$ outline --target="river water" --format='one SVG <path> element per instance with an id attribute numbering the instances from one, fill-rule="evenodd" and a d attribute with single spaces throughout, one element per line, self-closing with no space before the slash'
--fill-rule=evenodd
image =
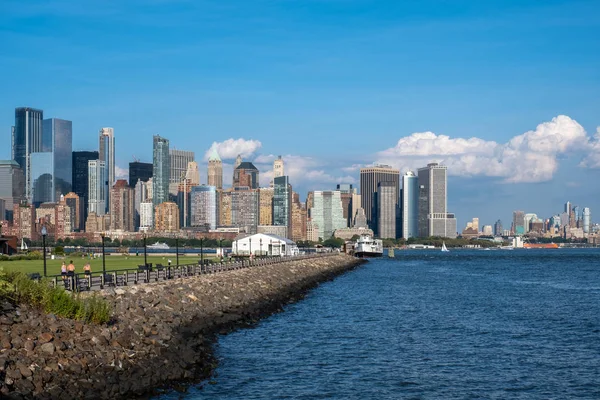
<path id="1" fill-rule="evenodd" d="M 457 250 L 446 253 L 431 250 L 397 251 L 394 259 L 377 259 L 313 290 L 304 300 L 286 307 L 285 311 L 260 322 L 256 327 L 235 332 L 220 338 L 215 350 L 220 363 L 215 377 L 183 394 L 162 395 L 161 399 L 406 399 L 524 398 L 529 399 L 600 398 L 600 251 L 595 249 L 568 250 Z"/>

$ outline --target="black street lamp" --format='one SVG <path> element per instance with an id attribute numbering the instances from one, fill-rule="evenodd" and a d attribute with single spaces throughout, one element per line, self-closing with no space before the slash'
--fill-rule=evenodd
<path id="1" fill-rule="evenodd" d="M 146 242 L 146 234 L 145 232 L 143 236 L 144 252 L 144 264 L 146 268 L 147 266 L 147 251 L 146 247 L 147 243 Z"/>
<path id="2" fill-rule="evenodd" d="M 44 225 L 41 230 L 42 237 L 43 241 L 43 259 L 44 277 L 48 276 L 47 275 L 47 271 L 46 256 L 46 242 L 47 230 L 45 225 Z"/>
<path id="3" fill-rule="evenodd" d="M 263 256 L 262 249 L 262 236 L 259 240 L 260 246 L 260 252 L 259 256 L 261 257 Z"/>
<path id="4" fill-rule="evenodd" d="M 177 236 L 175 239 L 176 243 L 176 265 L 179 266 L 179 244 Z"/>
<path id="5" fill-rule="evenodd" d="M 203 238 L 200 239 L 201 253 L 201 265 L 205 264 L 203 262 Z"/>
<path id="6" fill-rule="evenodd" d="M 250 258 L 252 258 L 252 249 L 251 238 L 249 238 L 249 248 Z"/>
<path id="7" fill-rule="evenodd" d="M 103 232 L 99 235 L 101 235 L 102 245 L 102 259 L 103 273 L 103 277 L 107 276 L 106 275 L 105 256 L 105 236 L 106 236 L 104 232 Z"/>

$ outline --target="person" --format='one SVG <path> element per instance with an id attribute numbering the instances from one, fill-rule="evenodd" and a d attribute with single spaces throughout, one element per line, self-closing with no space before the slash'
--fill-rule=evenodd
<path id="1" fill-rule="evenodd" d="M 65 280 L 67 275 L 67 267 L 64 261 L 63 260 L 61 267 L 61 275 L 63 280 Z"/>
<path id="2" fill-rule="evenodd" d="M 69 265 L 67 267 L 67 275 L 70 277 L 74 276 L 75 271 L 75 267 L 72 260 L 71 260 Z"/>
<path id="3" fill-rule="evenodd" d="M 84 270 L 84 274 L 86 275 L 90 275 L 91 273 L 91 267 L 89 263 L 89 262 L 85 264 L 83 268 Z"/>

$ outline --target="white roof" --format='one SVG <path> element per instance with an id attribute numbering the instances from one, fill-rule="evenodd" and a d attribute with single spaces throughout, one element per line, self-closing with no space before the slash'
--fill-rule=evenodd
<path id="1" fill-rule="evenodd" d="M 283 242 L 289 245 L 296 245 L 294 244 L 296 243 L 291 240 L 274 234 L 264 233 L 259 233 L 255 234 L 246 234 L 240 235 L 235 238 L 236 242 L 237 240 L 248 239 L 253 239 L 255 238 L 259 240 L 262 238 L 263 240 L 266 239 L 271 239 Z"/>

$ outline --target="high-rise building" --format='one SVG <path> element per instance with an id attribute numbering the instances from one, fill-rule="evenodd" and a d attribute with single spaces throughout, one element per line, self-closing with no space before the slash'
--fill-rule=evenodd
<path id="1" fill-rule="evenodd" d="M 106 165 L 104 161 L 98 160 L 90 160 L 88 163 L 88 215 L 93 212 L 98 216 L 103 216 L 106 212 L 106 199 L 107 197 L 105 193 L 106 189 Z"/>
<path id="2" fill-rule="evenodd" d="M 6 202 L 4 199 L 0 198 L 0 237 L 2 234 L 2 221 L 6 220 Z"/>
<path id="3" fill-rule="evenodd" d="M 219 190 L 223 188 L 223 172 L 222 161 L 217 151 L 216 147 L 213 146 L 208 160 L 207 177 L 208 186 L 215 186 Z"/>
<path id="4" fill-rule="evenodd" d="M 513 234 L 516 235 L 524 235 L 525 233 L 525 213 L 522 211 L 514 211 L 513 214 Z"/>
<path id="5" fill-rule="evenodd" d="M 538 219 L 537 214 L 533 213 L 526 213 L 524 217 L 524 233 L 528 233 L 531 229 L 531 221 Z"/>
<path id="6" fill-rule="evenodd" d="M 330 239 L 336 229 L 341 229 L 346 227 L 346 221 L 343 216 L 343 212 L 341 198 L 341 193 L 338 191 L 314 191 L 312 194 L 312 200 L 313 204 L 310 210 L 310 217 L 313 223 L 316 224 L 318 232 L 318 236 L 324 240 Z"/>
<path id="7" fill-rule="evenodd" d="M 72 181 L 73 185 L 72 189 L 74 193 L 78 195 L 83 214 L 80 218 L 80 230 L 85 229 L 85 221 L 87 221 L 88 209 L 88 202 L 89 166 L 89 160 L 99 160 L 99 152 L 95 151 L 74 151 L 72 154 Z"/>
<path id="8" fill-rule="evenodd" d="M 161 232 L 177 232 L 179 229 L 179 211 L 177 205 L 173 202 L 163 202 L 155 207 L 155 217 L 154 222 L 155 230 Z"/>
<path id="9" fill-rule="evenodd" d="M 70 222 L 71 224 L 70 231 L 83 231 L 85 227 L 83 218 L 82 205 L 79 197 L 75 192 L 71 192 L 63 196 L 64 203 L 69 207 L 70 217 Z"/>
<path id="10" fill-rule="evenodd" d="M 169 183 L 173 183 L 178 184 L 182 179 L 186 177 L 187 170 L 189 162 L 193 162 L 195 159 L 195 153 L 192 151 L 188 151 L 173 149 L 169 149 L 170 167 L 170 178 Z"/>
<path id="11" fill-rule="evenodd" d="M 72 122 L 65 120 L 53 118 L 43 120 L 43 151 L 53 153 L 53 177 L 55 194 L 53 199 L 59 199 L 60 196 L 72 191 L 72 180 L 73 176 L 72 169 Z"/>
<path id="12" fill-rule="evenodd" d="M 115 144 L 114 129 L 109 127 L 101 128 L 99 132 L 99 160 L 104 161 L 106 170 L 105 177 L 106 180 L 105 185 L 104 193 L 106 197 L 105 202 L 106 212 L 109 211 L 111 189 L 115 182 Z"/>
<path id="13" fill-rule="evenodd" d="M 15 108 L 15 124 L 13 132 L 12 145 L 12 152 L 14 160 L 17 162 L 23 171 L 25 178 L 25 196 L 30 201 L 32 200 L 30 166 L 30 154 L 34 152 L 43 152 L 43 111 L 37 109 L 26 107 Z"/>
<path id="14" fill-rule="evenodd" d="M 292 186 L 290 185 L 288 176 L 279 176 L 274 178 L 274 191 L 272 205 L 273 225 L 278 226 L 285 226 L 287 230 L 286 238 L 291 238 L 292 200 Z"/>
<path id="15" fill-rule="evenodd" d="M 355 210 L 354 200 L 358 197 L 356 189 L 352 187 L 352 184 L 337 184 L 337 190 L 340 191 L 341 195 L 344 217 L 347 221 L 347 227 L 351 226 L 353 217 Z"/>
<path id="16" fill-rule="evenodd" d="M 169 148 L 169 140 L 161 137 L 156 134 L 153 138 L 153 203 L 155 207 L 169 200 L 170 161 Z"/>
<path id="17" fill-rule="evenodd" d="M 196 186 L 200 185 L 200 175 L 199 168 L 197 162 L 193 161 L 189 162 L 188 163 L 185 177 L 189 182 L 192 186 Z"/>
<path id="18" fill-rule="evenodd" d="M 401 222 L 402 238 L 406 239 L 418 236 L 418 216 L 419 192 L 418 179 L 412 171 L 409 171 L 403 175 L 402 180 L 401 203 L 401 214 L 402 212 Z"/>
<path id="19" fill-rule="evenodd" d="M 31 187 L 29 190 L 31 197 L 31 202 L 35 207 L 39 207 L 40 204 L 48 202 L 54 202 L 56 198 L 54 175 L 54 157 L 52 152 L 34 152 L 29 155 L 30 171 L 30 181 Z"/>
<path id="20" fill-rule="evenodd" d="M 234 171 L 242 162 L 243 161 L 241 156 L 242 155 L 238 154 L 235 160 L 233 167 Z"/>
<path id="21" fill-rule="evenodd" d="M 502 222 L 500 219 L 496 221 L 494 225 L 494 235 L 497 236 L 502 236 L 503 234 L 503 227 Z"/>
<path id="22" fill-rule="evenodd" d="M 270 185 L 272 188 L 274 184 L 274 178 L 284 176 L 284 162 L 281 155 L 275 160 L 274 159 L 273 168 L 273 180 L 271 180 Z"/>
<path id="23" fill-rule="evenodd" d="M 236 187 L 231 193 L 231 225 L 240 229 L 247 233 L 256 234 L 260 216 L 259 201 L 259 191 L 255 189 L 251 189 L 247 187 Z"/>
<path id="24" fill-rule="evenodd" d="M 219 226 L 232 226 L 232 197 L 233 189 L 231 188 L 226 190 L 217 190 L 217 213 L 218 217 L 217 224 Z"/>
<path id="25" fill-rule="evenodd" d="M 399 193 L 400 187 L 400 171 L 389 166 L 385 165 L 378 165 L 370 167 L 361 168 L 360 175 L 361 205 L 365 212 L 370 229 L 376 230 L 373 218 L 375 204 L 374 199 L 376 193 L 380 182 L 393 182 L 396 188 L 396 193 Z"/>
<path id="26" fill-rule="evenodd" d="M 134 232 L 135 211 L 134 190 L 130 188 L 126 180 L 117 180 L 117 181 L 112 188 L 110 210 L 111 220 L 110 231 L 121 230 L 127 232 Z"/>
<path id="27" fill-rule="evenodd" d="M 32 239 L 34 235 L 35 219 L 35 209 L 32 205 L 18 204 L 14 204 L 13 209 L 13 227 L 14 233 L 18 238 L 19 240 L 25 238 Z"/>
<path id="28" fill-rule="evenodd" d="M 294 192 L 292 198 L 292 203 L 291 240 L 296 241 L 307 241 L 307 211 L 303 204 L 300 202 L 298 194 Z"/>
<path id="29" fill-rule="evenodd" d="M 274 188 L 259 188 L 259 199 L 260 217 L 260 221 L 259 225 L 265 226 L 269 225 L 273 225 L 273 204 Z"/>
<path id="30" fill-rule="evenodd" d="M 154 214 L 153 210 L 154 206 L 152 201 L 145 200 L 140 203 L 140 212 L 139 210 L 140 218 L 140 222 L 139 231 L 146 231 L 152 228 L 154 224 Z"/>
<path id="31" fill-rule="evenodd" d="M 585 234 L 589 234 L 590 232 L 591 218 L 591 213 L 590 208 L 586 207 L 583 208 L 582 219 L 582 225 L 583 231 Z"/>
<path id="32" fill-rule="evenodd" d="M 134 221 L 134 229 L 137 230 L 141 227 L 141 204 L 144 202 L 148 202 L 152 203 L 152 193 L 151 184 L 152 178 L 150 178 L 147 183 L 141 180 L 137 181 L 134 191 L 135 198 L 134 203 L 135 212 Z M 152 216 L 152 212 L 151 209 L 149 213 L 150 217 L 150 225 L 151 227 Z"/>
<path id="33" fill-rule="evenodd" d="M 423 237 L 434 236 L 455 238 L 457 234 L 456 229 L 456 222 L 454 214 L 448 213 L 447 208 L 447 167 L 434 163 L 430 163 L 426 167 L 418 169 L 419 201 L 419 236 Z"/>
<path id="34" fill-rule="evenodd" d="M 12 160 L 0 160 L 0 198 L 5 201 L 5 213 L 0 215 L 0 220 L 4 220 L 13 221 L 13 213 L 14 205 L 22 203 L 25 199 L 25 179 L 24 172 L 16 161 Z"/>
<path id="35" fill-rule="evenodd" d="M 135 187 L 138 181 L 147 182 L 153 175 L 153 163 L 145 163 L 136 161 L 129 163 L 129 186 L 133 188 Z"/>
<path id="36" fill-rule="evenodd" d="M 191 226 L 203 228 L 207 231 L 216 229 L 217 223 L 217 192 L 216 187 L 202 185 L 193 187 L 191 191 Z"/>
<path id="37" fill-rule="evenodd" d="M 368 226 L 364 209 L 360 208 L 356 211 L 353 221 L 353 223 L 352 227 L 361 229 L 360 228 L 366 229 L 369 227 Z"/>
<path id="38" fill-rule="evenodd" d="M 259 189 L 259 170 L 250 162 L 242 162 L 234 171 L 233 187 L 248 187 L 251 189 Z"/>
<path id="39" fill-rule="evenodd" d="M 376 193 L 376 213 L 375 217 L 376 221 L 376 235 L 381 238 L 392 239 L 396 239 L 396 226 L 397 218 L 396 213 L 398 205 L 398 196 L 396 190 L 396 186 L 394 182 L 387 182 L 385 181 L 378 184 L 378 189 Z"/>

